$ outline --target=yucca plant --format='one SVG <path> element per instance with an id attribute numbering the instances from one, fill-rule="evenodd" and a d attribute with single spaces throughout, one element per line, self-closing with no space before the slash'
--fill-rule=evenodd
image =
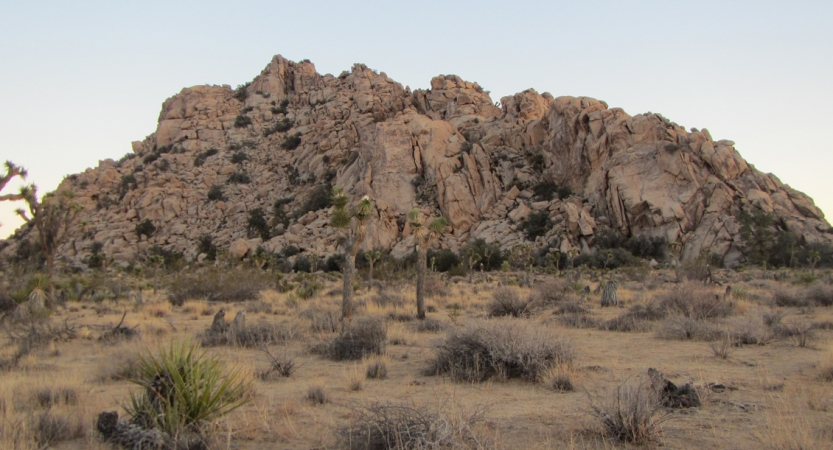
<path id="1" fill-rule="evenodd" d="M 131 393 L 129 404 L 124 407 L 135 424 L 147 429 L 158 429 L 177 440 L 188 435 L 204 436 L 206 425 L 247 403 L 251 382 L 245 381 L 239 369 L 224 372 L 225 363 L 215 356 L 210 356 L 187 341 L 173 341 L 168 349 L 161 349 L 157 355 L 149 354 L 139 357 L 139 376 L 131 381 L 143 389 L 137 393 Z"/>

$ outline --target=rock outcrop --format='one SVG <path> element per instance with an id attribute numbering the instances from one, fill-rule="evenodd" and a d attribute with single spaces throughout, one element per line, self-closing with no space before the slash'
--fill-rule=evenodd
<path id="1" fill-rule="evenodd" d="M 553 97 L 531 89 L 500 100 L 499 108 L 479 85 L 451 75 L 432 78 L 430 90 L 411 90 L 360 63 L 337 76 L 318 74 L 310 61 L 295 63 L 276 55 L 258 77 L 244 87 L 200 86 L 185 89 L 163 103 L 156 131 L 141 142 L 133 142 L 133 153 L 117 161 L 101 161 L 97 167 L 67 178 L 58 189 L 72 189 L 85 210 L 69 241 L 59 250 L 63 261 L 83 265 L 94 242 L 103 244 L 102 252 L 123 264 L 143 259 L 152 246 L 183 253 L 188 260 L 201 260 L 197 242 L 205 235 L 236 259 L 253 254 L 259 246 L 276 253 L 291 245 L 322 257 L 339 252 L 336 232 L 328 226 L 328 209 L 319 202 L 327 185 L 339 185 L 356 200 L 368 194 L 378 206 L 369 228 L 367 245 L 405 254 L 412 246 L 405 214 L 415 206 L 427 214 L 447 216 L 451 228 L 440 244 L 453 249 L 476 237 L 510 248 L 526 240 L 521 225 L 533 214 L 546 213 L 553 225 L 534 245 L 564 252 L 576 248 L 591 252 L 599 230 L 607 227 L 625 235 L 661 236 L 681 244 L 681 257 L 688 261 L 707 251 L 730 263 L 741 259 L 738 215 L 745 210 L 759 209 L 773 214 L 779 227 L 790 230 L 808 242 L 832 242 L 831 226 L 810 198 L 746 163 L 729 140 L 714 141 L 707 129 L 688 131 L 658 114 L 630 115 L 591 97 Z M 266 237 L 253 231 L 248 218 L 258 207 L 271 222 Z M 563 199 L 535 190 L 545 182 L 562 187 Z M 155 233 L 138 235 L 135 226 L 146 219 L 156 225 Z"/>

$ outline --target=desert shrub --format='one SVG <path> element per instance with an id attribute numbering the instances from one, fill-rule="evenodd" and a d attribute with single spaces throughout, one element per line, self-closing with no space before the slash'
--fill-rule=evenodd
<path id="1" fill-rule="evenodd" d="M 383 291 L 378 294 L 371 297 L 370 301 L 375 305 L 381 308 L 390 306 L 395 308 L 399 308 L 404 307 L 406 302 L 404 297 L 396 293 Z"/>
<path id="2" fill-rule="evenodd" d="M 186 300 L 197 299 L 227 302 L 251 300 L 257 299 L 261 291 L 267 288 L 273 283 L 269 276 L 254 270 L 224 270 L 211 267 L 178 274 L 168 287 L 168 299 L 175 306 L 181 306 Z"/>
<path id="3" fill-rule="evenodd" d="M 289 103 L 289 100 L 285 99 L 280 102 L 279 106 L 274 106 L 270 109 L 273 114 L 285 114 L 287 113 L 287 109 L 286 109 Z"/>
<path id="4" fill-rule="evenodd" d="M 54 388 L 47 387 L 35 390 L 32 394 L 31 402 L 41 408 L 49 408 L 60 405 L 78 405 L 78 395 L 77 390 L 68 387 Z"/>
<path id="5" fill-rule="evenodd" d="M 306 396 L 307 399 L 315 405 L 323 405 L 330 402 L 330 399 L 325 390 L 323 386 L 316 385 L 309 387 Z"/>
<path id="6" fill-rule="evenodd" d="M 517 317 L 525 317 L 532 314 L 530 299 L 522 299 L 517 289 L 510 287 L 503 287 L 493 291 L 492 300 L 487 307 L 489 316 L 494 317 L 506 316 Z"/>
<path id="7" fill-rule="evenodd" d="M 627 250 L 623 248 L 616 248 L 603 251 L 598 251 L 591 253 L 582 254 L 576 257 L 573 262 L 573 266 L 580 266 L 584 265 L 591 268 L 604 269 L 615 269 L 621 267 L 633 265 L 637 262 L 633 255 Z"/>
<path id="8" fill-rule="evenodd" d="M 816 306 L 833 306 L 833 286 L 819 284 L 815 284 L 806 289 L 806 298 Z"/>
<path id="9" fill-rule="evenodd" d="M 325 184 L 317 186 L 313 189 L 311 195 L 293 215 L 294 218 L 299 218 L 311 211 L 318 211 L 330 207 L 330 193 L 331 187 Z"/>
<path id="10" fill-rule="evenodd" d="M 137 237 L 141 237 L 143 235 L 149 238 L 153 235 L 156 230 L 156 228 L 153 224 L 149 219 L 145 219 L 141 222 L 135 226 L 135 233 Z"/>
<path id="11" fill-rule="evenodd" d="M 806 296 L 804 291 L 797 288 L 778 288 L 773 295 L 773 301 L 775 306 L 784 307 L 805 307 L 810 306 L 811 302 Z"/>
<path id="12" fill-rule="evenodd" d="M 569 375 L 565 373 L 558 373 L 548 378 L 546 385 L 553 390 L 557 392 L 571 392 L 575 389 L 571 379 Z"/>
<path id="13" fill-rule="evenodd" d="M 481 259 L 477 263 L 477 267 L 482 266 L 486 271 L 499 270 L 503 262 L 508 260 L 508 255 L 504 252 L 495 243 L 487 244 L 484 239 L 469 240 L 460 250 L 460 255 L 476 254 L 481 255 Z"/>
<path id="14" fill-rule="evenodd" d="M 532 297 L 534 299 L 535 303 L 541 306 L 552 306 L 558 304 L 567 299 L 571 286 L 566 280 L 559 278 L 555 279 L 549 279 L 536 285 Z"/>
<path id="15" fill-rule="evenodd" d="M 206 261 L 215 261 L 217 254 L 217 248 L 213 241 L 213 237 L 209 234 L 202 234 L 198 239 L 198 243 L 197 247 L 200 254 L 206 254 Z"/>
<path id="16" fill-rule="evenodd" d="M 194 166 L 198 167 L 203 165 L 209 156 L 210 157 L 216 155 L 220 151 L 216 148 L 211 148 L 203 152 L 197 154 L 194 160 Z"/>
<path id="17" fill-rule="evenodd" d="M 724 299 L 722 295 L 717 294 L 701 285 L 689 282 L 677 286 L 666 293 L 659 296 L 658 300 L 660 307 L 668 313 L 678 315 L 697 320 L 728 317 L 734 312 L 734 303 Z"/>
<path id="18" fill-rule="evenodd" d="M 223 189 L 222 185 L 212 185 L 209 189 L 207 193 L 207 199 L 213 201 L 218 201 L 225 200 Z"/>
<path id="19" fill-rule="evenodd" d="M 269 352 L 268 348 L 264 346 L 260 349 L 267 355 L 269 366 L 268 368 L 257 373 L 258 377 L 265 381 L 276 375 L 280 377 L 287 378 L 293 374 L 296 368 L 296 363 L 294 359 L 285 354 L 276 356 Z"/>
<path id="20" fill-rule="evenodd" d="M 239 164 L 249 160 L 248 155 L 242 151 L 238 151 L 233 154 L 230 160 L 231 163 L 235 164 Z"/>
<path id="21" fill-rule="evenodd" d="M 376 317 L 362 317 L 356 319 L 348 326 L 334 340 L 324 347 L 319 349 L 321 353 L 336 361 L 351 360 L 359 360 L 366 356 L 383 354 L 387 337 L 387 332 L 384 321 Z"/>
<path id="22" fill-rule="evenodd" d="M 247 126 L 252 124 L 252 120 L 250 117 L 243 115 L 238 115 L 235 119 L 234 123 L 234 127 L 237 128 L 244 128 Z"/>
<path id="23" fill-rule="evenodd" d="M 304 273 L 312 273 L 316 271 L 323 266 L 321 260 L 315 255 L 309 254 L 305 254 L 299 256 L 296 258 L 292 268 L 295 272 Z"/>
<path id="24" fill-rule="evenodd" d="M 686 340 L 711 341 L 720 338 L 723 333 L 719 328 L 707 321 L 677 314 L 671 314 L 666 319 L 661 322 L 656 336 L 661 339 L 672 340 Z"/>
<path id="25" fill-rule="evenodd" d="M 661 424 L 670 418 L 669 414 L 663 407 L 658 394 L 650 387 L 640 384 L 618 386 L 615 392 L 605 398 L 594 397 L 588 393 L 588 404 L 591 415 L 598 419 L 605 434 L 613 439 L 634 444 L 646 444 L 657 440 L 661 431 Z"/>
<path id="26" fill-rule="evenodd" d="M 727 329 L 733 345 L 765 345 L 771 341 L 775 336 L 775 332 L 772 324 L 777 325 L 780 319 L 774 322 L 771 318 L 768 319 L 763 312 L 755 312 L 742 316 L 731 318 L 727 323 Z"/>
<path id="27" fill-rule="evenodd" d="M 51 448 L 54 444 L 79 438 L 84 436 L 84 428 L 82 423 L 78 420 L 73 420 L 64 414 L 52 410 L 48 410 L 33 417 L 29 426 L 35 441 L 39 448 Z"/>
<path id="28" fill-rule="evenodd" d="M 783 323 L 779 329 L 782 335 L 786 336 L 796 347 L 809 347 L 814 336 L 814 327 L 812 323 L 806 320 L 799 319 L 798 319 Z"/>
<path id="29" fill-rule="evenodd" d="M 587 314 L 588 310 L 577 303 L 573 302 L 569 302 L 559 305 L 557 309 L 552 313 L 557 315 L 574 314 Z"/>
<path id="30" fill-rule="evenodd" d="M 286 136 L 281 144 L 281 148 L 285 150 L 293 150 L 297 148 L 301 143 L 302 139 L 301 138 L 301 133 L 297 133 Z"/>
<path id="31" fill-rule="evenodd" d="M 600 325 L 600 321 L 584 313 L 569 313 L 563 315 L 558 318 L 558 322 L 569 328 L 583 329 L 588 328 L 596 328 Z"/>
<path id="32" fill-rule="evenodd" d="M 367 379 L 383 379 L 387 378 L 387 367 L 384 361 L 376 361 L 371 363 L 367 366 L 366 375 Z"/>
<path id="33" fill-rule="evenodd" d="M 436 346 L 436 357 L 427 373 L 438 375 L 446 375 L 457 381 L 480 382 L 492 378 L 504 379 L 517 378 L 533 381 L 538 379 L 548 370 L 563 364 L 570 364 L 574 358 L 574 352 L 571 346 L 563 340 L 555 337 L 545 328 L 539 325 L 517 320 L 482 322 L 450 331 L 445 340 Z"/>
<path id="34" fill-rule="evenodd" d="M 321 332 L 332 333 L 337 332 L 340 327 L 340 319 L 341 315 L 340 311 L 332 310 L 319 310 L 311 308 L 301 312 L 301 317 L 310 320 L 310 327 L 313 332 Z"/>
<path id="35" fill-rule="evenodd" d="M 434 269 L 438 272 L 447 272 L 455 267 L 460 265 L 460 257 L 450 249 L 443 249 L 437 250 L 433 249 L 429 249 L 427 255 L 427 259 Z"/>
<path id="36" fill-rule="evenodd" d="M 822 366 L 820 370 L 819 377 L 820 380 L 826 382 L 833 382 L 833 364 L 827 364 Z"/>
<path id="37" fill-rule="evenodd" d="M 443 404 L 434 411 L 425 407 L 404 404 L 384 403 L 377 403 L 369 405 L 357 405 L 352 408 L 352 421 L 339 427 L 336 432 L 339 446 L 348 450 L 423 449 L 458 448 L 484 448 L 484 444 L 488 444 L 483 438 L 475 435 L 473 429 L 476 423 L 482 420 L 482 410 L 471 414 L 449 415 L 452 409 Z"/>
<path id="38" fill-rule="evenodd" d="M 446 324 L 439 320 L 427 317 L 426 319 L 415 321 L 415 327 L 416 331 L 421 332 L 434 332 L 432 333 L 440 332 L 446 329 Z"/>
<path id="39" fill-rule="evenodd" d="M 523 230 L 524 234 L 528 240 L 533 241 L 538 237 L 544 235 L 553 227 L 553 223 L 549 216 L 549 212 L 545 210 L 544 211 L 532 212 L 527 218 L 523 225 Z"/>
<path id="40" fill-rule="evenodd" d="M 200 335 L 200 345 L 204 347 L 231 346 L 237 346 L 247 348 L 262 348 L 265 346 L 275 344 L 286 344 L 295 338 L 298 334 L 298 330 L 292 325 L 287 323 L 277 324 L 264 322 L 256 324 L 248 325 L 241 327 L 230 327 L 227 331 L 221 332 L 213 332 L 209 330 Z"/>
<path id="41" fill-rule="evenodd" d="M 263 134 L 265 138 L 277 132 L 285 132 L 291 129 L 293 125 L 292 121 L 286 118 L 277 121 L 272 127 L 266 129 Z"/>
<path id="42" fill-rule="evenodd" d="M 186 342 L 173 341 L 169 348 L 160 350 L 156 355 L 148 354 L 140 357 L 140 374 L 138 378 L 130 381 L 140 387 L 140 391 L 131 393 L 130 400 L 124 408 L 131 417 L 132 423 L 144 429 L 157 429 L 174 439 L 189 438 L 204 441 L 208 429 L 207 425 L 248 402 L 251 382 L 246 381 L 239 370 L 226 371 L 227 362 L 216 356 L 211 356 Z"/>
<path id="43" fill-rule="evenodd" d="M 596 237 L 596 243 L 597 247 L 604 250 L 620 248 L 626 250 L 634 256 L 647 259 L 655 259 L 660 260 L 665 258 L 668 244 L 667 238 L 659 236 L 635 236 L 627 237 L 613 230 L 608 229 L 599 232 Z"/>
<path id="44" fill-rule="evenodd" d="M 271 237 L 271 231 L 262 208 L 255 208 L 249 211 L 247 222 L 247 229 L 249 237 L 258 236 L 264 241 L 268 241 Z"/>
<path id="45" fill-rule="evenodd" d="M 655 303 L 649 303 L 646 305 L 634 305 L 628 311 L 613 319 L 603 322 L 599 324 L 599 329 L 608 331 L 629 332 L 643 332 L 650 331 L 653 327 L 651 322 L 661 320 L 667 316 L 667 312 Z"/>
<path id="46" fill-rule="evenodd" d="M 252 84 L 248 82 L 237 86 L 233 93 L 232 97 L 242 102 L 245 101 L 248 96 L 247 88 Z"/>
<path id="47" fill-rule="evenodd" d="M 227 180 L 228 183 L 239 184 L 247 184 L 251 182 L 251 180 L 248 174 L 244 172 L 237 172 L 230 174 Z"/>

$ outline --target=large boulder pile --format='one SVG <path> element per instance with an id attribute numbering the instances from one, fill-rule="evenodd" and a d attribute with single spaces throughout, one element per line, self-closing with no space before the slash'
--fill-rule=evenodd
<path id="1" fill-rule="evenodd" d="M 94 242 L 103 244 L 102 252 L 123 264 L 143 259 L 152 247 L 183 253 L 188 260 L 201 260 L 199 241 L 205 235 L 236 259 L 253 255 L 259 247 L 276 254 L 290 246 L 323 257 L 339 252 L 338 235 L 328 224 L 325 188 L 337 184 L 355 199 L 368 195 L 377 203 L 365 246 L 390 250 L 399 257 L 412 249 L 406 213 L 415 206 L 428 215 L 444 215 L 451 224 L 440 245 L 456 250 L 468 240 L 478 237 L 507 249 L 530 239 L 522 232 L 528 217 L 546 215 L 548 227 L 532 244 L 550 251 L 592 251 L 600 229 L 610 229 L 625 235 L 659 236 L 681 244 L 681 258 L 690 261 L 706 250 L 731 263 L 741 259 L 738 217 L 741 211 L 757 209 L 773 214 L 777 224 L 809 242 L 832 242 L 831 228 L 811 199 L 747 163 L 728 140 L 714 141 L 707 129 L 688 131 L 658 114 L 631 115 L 589 97 L 553 97 L 530 89 L 501 99 L 498 107 L 479 85 L 451 75 L 434 77 L 429 90 L 411 90 L 360 63 L 338 75 L 320 75 L 310 61 L 292 62 L 276 55 L 258 77 L 244 87 L 200 86 L 185 89 L 164 102 L 155 133 L 133 144 L 133 153 L 117 161 L 100 161 L 98 166 L 68 177 L 58 189 L 72 189 L 85 210 L 59 255 L 63 261 L 82 266 Z M 271 222 L 267 235 L 251 230 L 249 215 L 258 207 Z M 138 235 L 135 226 L 146 219 L 155 225 L 154 233 Z M 560 187 L 558 196 L 537 188 L 548 184 Z M 14 253 L 14 243 L 2 252 Z"/>

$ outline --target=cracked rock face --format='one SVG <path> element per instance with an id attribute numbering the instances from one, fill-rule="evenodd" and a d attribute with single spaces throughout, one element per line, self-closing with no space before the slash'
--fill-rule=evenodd
<path id="1" fill-rule="evenodd" d="M 714 141 L 707 130 L 687 130 L 656 113 L 632 116 L 599 100 L 583 97 L 554 97 L 530 89 L 501 99 L 499 108 L 479 85 L 452 75 L 434 77 L 429 90 L 412 90 L 359 63 L 337 76 L 318 74 L 310 61 L 294 63 L 277 55 L 247 87 L 199 86 L 185 89 L 163 103 L 156 132 L 134 144 L 132 157 L 101 161 L 97 167 L 67 178 L 58 189 L 72 189 L 84 210 L 69 240 L 59 251 L 64 262 L 84 264 L 93 242 L 103 243 L 103 252 L 123 264 L 142 259 L 153 246 L 184 253 L 187 259 L 199 260 L 198 239 L 205 235 L 240 259 L 260 247 L 275 253 L 290 245 L 324 257 L 339 252 L 337 233 L 328 226 L 328 207 L 303 208 L 328 185 L 342 186 L 354 200 L 368 194 L 378 206 L 369 226 L 366 247 L 382 247 L 401 257 L 413 247 L 405 215 L 415 206 L 430 216 L 445 215 L 451 226 L 440 245 L 456 250 L 469 239 L 478 237 L 507 249 L 525 241 L 521 225 L 532 214 L 547 214 L 553 226 L 533 244 L 564 252 L 574 248 L 592 252 L 595 235 L 605 226 L 626 235 L 660 236 L 682 244 L 681 257 L 690 261 L 704 252 L 718 254 L 729 264 L 741 258 L 738 216 L 743 210 L 758 209 L 775 214 L 776 223 L 810 242 L 832 242 L 831 226 L 810 198 L 746 163 L 729 140 Z M 260 207 L 271 227 L 266 241 L 247 227 L 250 212 Z M 546 182 L 571 189 L 574 194 L 560 198 L 539 193 L 534 188 Z M 152 236 L 136 235 L 136 225 L 147 218 L 157 227 Z M 288 222 L 279 224 L 274 205 L 277 201 Z M 293 148 L 291 137 L 300 135 L 300 143 Z M 11 255 L 15 244 L 2 251 Z"/>

